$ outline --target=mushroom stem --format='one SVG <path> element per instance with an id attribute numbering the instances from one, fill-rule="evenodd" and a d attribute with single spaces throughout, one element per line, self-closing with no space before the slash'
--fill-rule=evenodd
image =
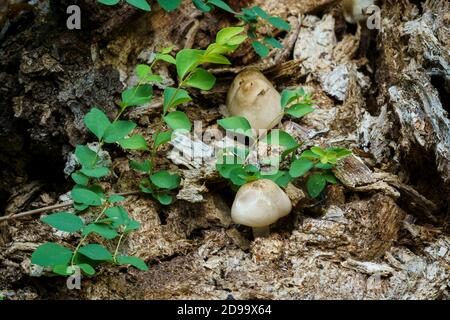
<path id="1" fill-rule="evenodd" d="M 268 226 L 264 226 L 266 227 L 253 227 L 252 229 L 254 238 L 261 237 L 265 237 L 269 236 L 270 232 L 270 227 Z"/>

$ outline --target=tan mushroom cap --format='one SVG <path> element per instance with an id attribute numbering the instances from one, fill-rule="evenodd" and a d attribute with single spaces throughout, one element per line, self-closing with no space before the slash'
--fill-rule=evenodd
<path id="1" fill-rule="evenodd" d="M 261 228 L 266 227 L 274 223 L 279 219 L 289 214 L 292 209 L 292 205 L 290 200 L 284 191 L 276 184 L 272 180 L 262 179 L 261 180 L 253 181 L 242 186 L 237 193 L 231 210 L 231 214 L 232 218 L 235 223 L 257 228 Z"/>
<path id="2" fill-rule="evenodd" d="M 351 23 L 355 24 L 362 21 L 366 20 L 367 16 L 364 14 L 364 10 L 373 5 L 374 5 L 374 0 L 342 0 L 342 6 L 345 20 L 349 23 Z"/>
<path id="3" fill-rule="evenodd" d="M 252 128 L 257 130 L 262 129 L 271 129 L 280 123 L 282 117 L 281 112 L 281 96 L 271 83 L 261 72 L 254 68 L 247 68 L 237 75 L 230 87 L 227 97 L 227 105 L 229 113 L 233 116 L 241 116 L 246 118 L 249 122 Z"/>

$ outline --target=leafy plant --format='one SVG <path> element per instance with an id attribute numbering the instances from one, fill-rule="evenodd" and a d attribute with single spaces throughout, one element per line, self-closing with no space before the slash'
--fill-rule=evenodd
<path id="1" fill-rule="evenodd" d="M 243 146 L 223 149 L 216 164 L 216 168 L 221 176 L 231 181 L 234 186 L 241 186 L 252 181 L 260 179 L 270 179 L 282 187 L 286 187 L 293 179 L 309 175 L 306 185 L 309 195 L 314 198 L 320 195 L 328 183 L 333 184 L 338 182 L 332 171 L 338 160 L 351 154 L 349 150 L 338 148 L 329 148 L 324 150 L 319 147 L 313 147 L 309 150 L 304 151 L 299 158 L 293 157 L 288 170 L 278 170 L 274 172 L 263 172 L 261 167 L 268 163 L 250 164 L 248 157 L 249 153 L 258 142 L 262 142 L 271 148 L 276 144 L 281 150 L 280 156 L 269 159 L 269 163 L 274 160 L 279 163 L 287 158 L 290 154 L 295 153 L 300 146 L 296 139 L 284 131 L 276 129 L 272 130 L 263 137 L 257 136 L 251 129 L 249 122 L 243 117 L 230 117 L 218 121 L 219 125 L 226 130 L 232 130 L 236 133 L 250 137 L 252 141 L 251 146 Z M 280 115 L 296 118 L 300 118 L 314 111 L 314 104 L 311 95 L 302 88 L 295 90 L 284 90 L 281 95 L 281 106 Z"/>
<path id="2" fill-rule="evenodd" d="M 200 66 L 206 63 L 229 64 L 228 60 L 224 55 L 235 50 L 246 37 L 242 35 L 243 27 L 232 27 L 221 30 L 217 35 L 216 41 L 205 50 L 186 49 L 179 51 L 175 58 L 171 54 L 173 48 L 164 48 L 155 57 L 150 65 L 138 65 L 135 70 L 139 81 L 136 86 L 126 89 L 122 93 L 117 116 L 111 121 L 105 113 L 94 107 L 84 116 L 84 124 L 97 139 L 97 146 L 77 145 L 74 153 L 81 167 L 70 176 L 76 184 L 72 190 L 73 210 L 65 212 L 57 212 L 41 219 L 45 223 L 60 231 L 82 235 L 74 250 L 52 241 L 38 247 L 32 255 L 31 262 L 38 265 L 51 268 L 54 273 L 66 276 L 74 274 L 78 268 L 88 275 L 94 275 L 96 266 L 104 262 L 120 265 L 131 265 L 141 270 L 148 270 L 145 262 L 138 258 L 119 254 L 120 245 L 128 234 L 140 228 L 140 223 L 130 217 L 125 208 L 117 204 L 126 199 L 119 195 L 106 195 L 98 181 L 111 174 L 108 162 L 103 160 L 101 156 L 103 147 L 108 144 L 116 144 L 125 149 L 150 153 L 150 158 L 141 163 L 131 160 L 130 167 L 149 176 L 140 182 L 141 191 L 150 194 L 163 205 L 171 204 L 173 199 L 170 192 L 180 186 L 181 176 L 164 170 L 155 171 L 154 159 L 159 147 L 171 140 L 173 131 L 178 130 L 191 131 L 191 122 L 185 113 L 176 109 L 179 105 L 191 101 L 187 88 L 196 88 L 209 91 L 214 85 L 216 80 L 214 76 Z M 156 129 L 151 144 L 141 135 L 133 133 L 137 125 L 131 121 L 119 119 L 128 108 L 149 103 L 153 96 L 153 84 L 162 81 L 161 76 L 153 74 L 152 69 L 159 60 L 176 65 L 179 80 L 176 88 L 169 87 L 164 90 L 164 101 L 160 124 Z M 105 245 L 87 242 L 93 233 L 104 239 L 103 243 L 108 241 L 115 242 L 112 252 Z M 77 214 L 88 210 L 96 215 L 91 219 L 83 219 Z M 142 1 L 127 1 L 135 5 L 142 5 Z M 113 1 L 102 1 L 107 4 L 118 3 Z M 164 125 L 169 129 L 163 130 Z"/>
<path id="3" fill-rule="evenodd" d="M 272 28 L 282 31 L 289 31 L 290 27 L 289 23 L 279 17 L 269 15 L 265 10 L 258 6 L 250 8 L 243 8 L 240 13 L 234 11 L 224 0 L 192 0 L 195 7 L 201 11 L 206 13 L 212 11 L 215 7 L 232 14 L 248 26 L 247 36 L 252 40 L 251 44 L 257 54 L 261 57 L 266 57 L 269 55 L 271 48 L 281 49 L 284 46 L 277 40 L 272 31 Z M 157 0 L 158 3 L 167 13 L 176 9 L 181 5 L 182 0 Z M 146 11 L 151 11 L 151 7 L 147 0 L 125 0 L 125 2 L 139 9 Z M 112 6 L 118 4 L 121 0 L 96 0 L 105 5 Z"/>
<path id="4" fill-rule="evenodd" d="M 133 169 L 148 174 L 148 178 L 141 181 L 140 186 L 142 191 L 150 194 L 161 203 L 165 205 L 172 203 L 172 196 L 166 192 L 177 188 L 180 182 L 180 178 L 165 171 L 154 172 L 154 158 L 159 148 L 171 139 L 173 131 L 178 130 L 190 131 L 192 126 L 188 117 L 184 112 L 177 110 L 177 107 L 192 100 L 187 90 L 189 88 L 195 88 L 203 90 L 211 90 L 217 79 L 202 67 L 203 64 L 231 64 L 225 55 L 234 51 L 246 38 L 242 33 L 245 29 L 241 27 L 229 27 L 218 32 L 215 43 L 210 44 L 206 50 L 190 49 L 184 49 L 178 52 L 175 58 L 169 55 L 169 50 L 163 50 L 162 54 L 156 56 L 157 59 L 175 64 L 178 77 L 178 87 L 167 87 L 164 91 L 163 109 L 159 126 L 153 136 L 153 143 L 150 147 L 151 155 L 150 159 L 143 163 L 132 162 Z M 141 83 L 146 83 L 148 78 L 153 76 L 149 73 L 152 68 L 139 65 L 136 71 Z M 167 129 L 163 130 L 163 125 L 167 125 Z"/>

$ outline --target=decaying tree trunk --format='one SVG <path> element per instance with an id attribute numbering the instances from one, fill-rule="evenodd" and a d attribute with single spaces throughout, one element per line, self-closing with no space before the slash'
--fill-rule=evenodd
<path id="1" fill-rule="evenodd" d="M 304 181 L 289 186 L 288 194 L 296 205 L 292 214 L 273 225 L 270 237 L 253 240 L 250 230 L 232 223 L 230 216 L 231 190 L 215 173 L 213 160 L 185 158 L 176 152 L 194 142 L 212 153 L 214 146 L 180 137 L 161 153 L 160 165 L 179 171 L 183 177 L 183 185 L 173 206 L 164 207 L 143 196 L 130 196 L 124 205 L 133 218 L 141 222 L 142 228 L 126 238 L 122 253 L 139 256 L 151 265 L 148 272 L 103 267 L 95 278 L 84 278 L 81 291 L 68 290 L 62 277 L 46 277 L 46 270 L 30 264 L 30 255 L 39 244 L 49 241 L 72 243 L 77 239 L 54 231 L 34 216 L 0 225 L 0 294 L 12 299 L 61 298 L 174 299 L 179 298 L 224 299 L 231 295 L 237 299 L 448 299 L 450 270 L 449 204 L 450 194 L 450 120 L 449 116 L 450 62 L 450 10 L 448 0 L 427 0 L 418 7 L 408 0 L 382 2 L 382 28 L 373 32 L 367 59 L 356 57 L 361 34 L 345 23 L 337 0 L 263 1 L 245 1 L 261 5 L 273 14 L 279 14 L 291 22 L 292 29 L 283 36 L 285 48 L 260 61 L 248 45 L 232 56 L 233 67 L 210 70 L 219 78 L 217 87 L 209 93 L 192 92 L 195 101 L 185 108 L 191 120 L 202 120 L 205 128 L 212 126 L 221 115 L 227 89 L 234 74 L 250 63 L 258 66 L 279 89 L 302 86 L 313 93 L 320 109 L 298 122 L 286 120 L 281 126 L 302 142 L 304 148 L 315 145 L 348 147 L 355 154 L 341 161 L 334 172 L 343 184 L 329 187 L 321 200 L 311 200 L 301 191 Z M 17 20 L 15 32 L 8 32 L 0 46 L 0 80 L 3 96 L 0 102 L 0 162 L 3 169 L 0 174 L 0 200 L 7 214 L 54 203 L 67 191 L 63 179 L 73 168 L 71 153 L 75 145 L 88 140 L 81 118 L 94 104 L 113 116 L 115 99 L 123 88 L 134 83 L 133 69 L 138 62 L 147 62 L 157 48 L 174 44 L 177 50 L 187 47 L 204 48 L 219 29 L 234 22 L 231 16 L 222 13 L 202 14 L 187 0 L 176 12 L 168 14 L 157 9 L 151 14 L 144 14 L 129 7 L 99 7 L 95 0 L 42 1 L 34 20 Z M 107 188 L 118 192 L 132 189 L 139 178 L 129 169 L 125 155 L 112 148 L 115 174 L 121 178 L 119 183 L 106 182 Z M 141 133 L 151 134 L 162 102 L 161 93 L 156 89 L 154 102 L 125 115 L 139 122 Z M 65 30 L 65 5 L 79 4 L 83 11 L 83 31 L 79 32 Z M 174 69 L 160 66 L 165 86 L 175 83 Z"/>

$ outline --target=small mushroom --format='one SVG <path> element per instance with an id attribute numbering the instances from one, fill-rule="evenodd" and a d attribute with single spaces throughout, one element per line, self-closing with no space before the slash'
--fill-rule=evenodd
<path id="1" fill-rule="evenodd" d="M 268 235 L 269 231 L 269 226 L 274 223 L 279 219 L 289 214 L 292 209 L 292 205 L 290 200 L 284 191 L 276 184 L 272 181 L 267 179 L 263 179 L 244 184 L 237 193 L 231 211 L 231 215 L 234 222 L 240 224 L 248 226 L 253 228 L 253 233 L 255 237 Z"/>
<path id="2" fill-rule="evenodd" d="M 345 20 L 349 23 L 355 24 L 367 20 L 366 9 L 371 6 L 376 2 L 373 0 L 342 0 L 342 6 Z"/>
<path id="3" fill-rule="evenodd" d="M 254 68 L 247 68 L 238 74 L 231 85 L 227 97 L 227 105 L 229 113 L 233 116 L 241 116 L 246 118 L 249 122 L 252 128 L 256 130 L 263 129 L 269 130 L 278 125 L 282 118 L 281 99 L 280 95 L 270 82 L 261 72 Z"/>

